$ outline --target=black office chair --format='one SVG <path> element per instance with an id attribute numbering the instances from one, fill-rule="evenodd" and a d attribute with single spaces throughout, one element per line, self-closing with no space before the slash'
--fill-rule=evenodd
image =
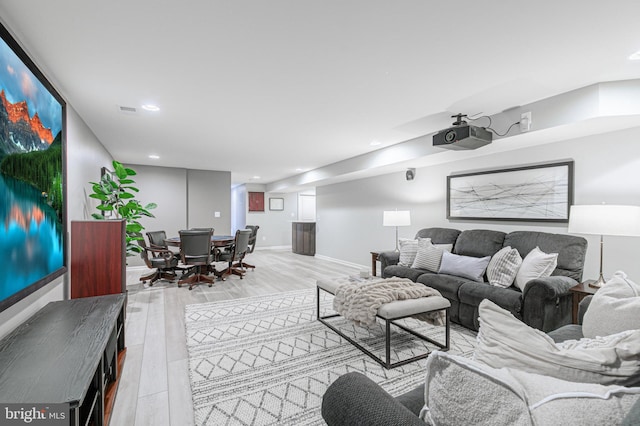
<path id="1" fill-rule="evenodd" d="M 170 281 L 176 280 L 175 270 L 178 264 L 178 260 L 170 250 L 157 247 L 152 248 L 146 245 L 145 241 L 140 233 L 138 243 L 141 246 L 142 250 L 140 254 L 146 265 L 150 269 L 156 269 L 151 273 L 140 277 L 140 281 L 144 283 L 149 281 L 149 286 L 153 286 L 154 282 L 163 279 Z"/>
<path id="2" fill-rule="evenodd" d="M 180 262 L 180 254 L 170 249 L 165 240 L 167 239 L 166 233 L 163 229 L 159 231 L 150 231 L 146 233 L 147 237 L 149 241 L 149 247 L 152 251 L 157 249 L 164 250 L 171 250 L 177 261 Z M 183 276 L 189 268 L 184 268 L 178 265 L 173 270 L 178 270 L 182 272 Z"/>
<path id="3" fill-rule="evenodd" d="M 205 231 L 211 230 L 212 234 L 213 235 L 215 231 L 216 230 L 212 227 L 208 228 L 190 228 L 190 230 L 194 230 Z"/>
<path id="4" fill-rule="evenodd" d="M 228 262 L 228 267 L 220 273 L 221 278 L 224 279 L 230 274 L 238 275 L 242 279 L 245 273 L 245 272 L 238 264 L 234 265 L 234 262 L 241 262 L 247 252 L 249 239 L 252 231 L 248 229 L 237 230 L 235 236 L 233 245 L 230 250 L 218 252 L 216 261 Z"/>
<path id="5" fill-rule="evenodd" d="M 252 231 L 249 238 L 247 251 L 245 255 L 248 254 L 253 253 L 256 244 L 257 238 L 257 233 L 260 226 L 247 225 L 246 228 Z M 238 262 L 233 266 L 239 267 L 244 269 L 249 268 L 255 269 L 255 265 L 252 265 L 245 262 L 244 258 Z"/>
<path id="6" fill-rule="evenodd" d="M 185 278 L 178 280 L 178 286 L 185 284 L 189 284 L 189 291 L 197 284 L 202 283 L 206 283 L 211 287 L 215 279 L 208 276 L 209 269 L 214 259 L 211 249 L 211 243 L 212 229 L 205 230 L 183 230 L 179 231 L 180 239 L 180 254 L 183 264 L 192 267 Z"/>

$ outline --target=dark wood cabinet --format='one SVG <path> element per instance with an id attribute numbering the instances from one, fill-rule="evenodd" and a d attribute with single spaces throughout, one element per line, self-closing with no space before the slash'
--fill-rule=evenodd
<path id="1" fill-rule="evenodd" d="M 316 226 L 315 222 L 292 222 L 292 249 L 293 253 L 312 256 L 315 256 L 315 242 Z"/>
<path id="2" fill-rule="evenodd" d="M 113 295 L 52 302 L 48 304 L 6 337 L 0 341 L 0 404 L 17 404 L 26 409 L 33 407 L 34 411 L 46 411 L 70 426 L 87 425 L 108 425 L 125 357 L 125 294 Z"/>
<path id="3" fill-rule="evenodd" d="M 125 228 L 126 224 L 124 220 L 91 221 L 71 221 L 71 269 L 70 274 L 71 298 L 89 297 L 126 292 L 126 255 Z"/>

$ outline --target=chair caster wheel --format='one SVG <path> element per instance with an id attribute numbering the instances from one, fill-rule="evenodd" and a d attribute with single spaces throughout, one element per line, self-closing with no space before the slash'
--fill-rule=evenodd
<path id="1" fill-rule="evenodd" d="M 189 291 L 193 290 L 192 289 L 192 287 L 189 287 Z"/>
<path id="2" fill-rule="evenodd" d="M 179 284 L 177 286 L 178 288 L 182 288 L 180 287 L 183 285 Z"/>
<path id="3" fill-rule="evenodd" d="M 212 286 L 212 284 L 210 284 L 207 286 L 211 288 Z"/>

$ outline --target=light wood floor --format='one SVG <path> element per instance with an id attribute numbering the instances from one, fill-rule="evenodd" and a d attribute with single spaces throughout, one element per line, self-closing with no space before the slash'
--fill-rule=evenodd
<path id="1" fill-rule="evenodd" d="M 314 287 L 318 278 L 357 273 L 359 269 L 308 256 L 297 255 L 285 250 L 257 250 L 246 259 L 257 267 L 248 271 L 243 280 L 234 275 L 223 281 L 216 281 L 212 288 L 202 284 L 190 291 L 184 286 L 178 289 L 176 283 L 161 281 L 150 287 L 139 282 L 141 270 L 127 271 L 128 297 L 126 328 L 126 358 L 110 426 L 168 425 L 179 426 L 193 425 L 193 414 L 188 373 L 184 315 L 184 305 L 257 296 Z M 225 264 L 219 264 L 219 270 Z"/>

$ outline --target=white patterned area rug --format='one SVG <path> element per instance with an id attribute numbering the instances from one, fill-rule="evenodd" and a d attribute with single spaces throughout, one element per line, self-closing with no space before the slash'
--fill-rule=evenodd
<path id="1" fill-rule="evenodd" d="M 385 369 L 316 319 L 316 289 L 310 289 L 273 295 L 185 306 L 190 379 L 196 425 L 307 425 L 324 424 L 320 411 L 322 396 L 330 384 L 343 374 L 354 371 L 363 373 L 395 396 L 411 390 L 424 380 L 424 359 L 390 370 Z M 380 354 L 384 351 L 384 331 L 382 325 L 363 329 L 339 317 L 331 321 L 375 353 Z M 392 360 L 404 359 L 425 351 L 425 344 L 392 325 Z M 451 323 L 451 354 L 470 355 L 474 349 L 476 333 Z M 411 326 L 435 340 L 444 341 L 444 328 L 409 319 Z M 323 313 L 332 311 L 332 296 L 322 292 L 321 309 Z M 436 350 L 436 346 L 426 343 L 430 350 Z"/>

